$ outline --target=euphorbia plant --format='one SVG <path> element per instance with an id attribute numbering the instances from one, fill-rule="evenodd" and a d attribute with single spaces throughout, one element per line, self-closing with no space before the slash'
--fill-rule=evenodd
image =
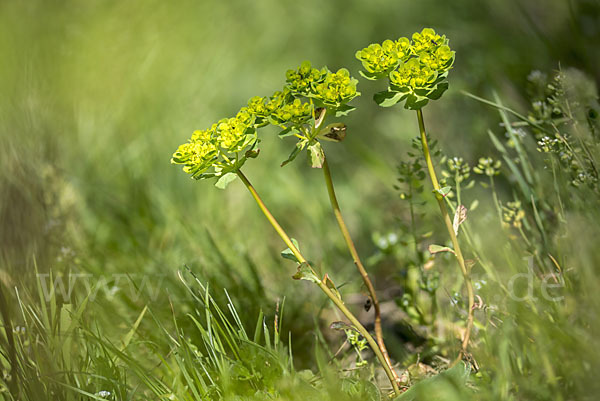
<path id="1" fill-rule="evenodd" d="M 293 278 L 307 280 L 316 284 L 349 320 L 357 331 L 364 337 L 382 365 L 392 385 L 395 394 L 399 393 L 398 378 L 391 365 L 381 334 L 379 308 L 373 287 L 361 262 L 342 218 L 334 191 L 330 171 L 319 139 L 339 141 L 345 136 L 345 126 L 338 122 L 322 128 L 327 118 L 342 116 L 355 109 L 347 103 L 359 94 L 356 89 L 357 81 L 343 68 L 334 73 L 326 68 L 320 70 L 313 68 L 309 62 L 304 62 L 298 69 L 287 71 L 285 88 L 269 97 L 254 97 L 234 117 L 221 120 L 205 130 L 195 131 L 189 141 L 179 147 L 172 157 L 172 163 L 184 165 L 183 170 L 195 179 L 217 178 L 216 187 L 224 188 L 237 177 L 243 182 L 270 223 L 289 248 L 281 254 L 297 263 L 297 271 Z M 247 160 L 258 156 L 259 152 L 256 147 L 259 141 L 256 130 L 267 125 L 273 125 L 281 128 L 280 137 L 294 136 L 299 139 L 289 157 L 283 162 L 282 166 L 292 161 L 306 148 L 311 167 L 323 168 L 331 203 L 337 220 L 353 258 L 376 306 L 376 341 L 345 305 L 338 290 L 327 274 L 321 278 L 300 251 L 297 244 L 284 230 L 262 200 L 255 188 L 241 170 Z"/>
<path id="2" fill-rule="evenodd" d="M 468 357 L 468 347 L 470 335 L 473 325 L 474 293 L 470 275 L 470 267 L 465 261 L 457 238 L 459 226 L 466 217 L 466 208 L 459 204 L 452 220 L 449 213 L 444 199 L 452 188 L 440 186 L 429 149 L 428 138 L 425 127 L 422 109 L 431 100 L 439 99 L 448 87 L 447 77 L 454 61 L 455 54 L 448 45 L 449 42 L 445 35 L 440 35 L 430 28 L 426 28 L 412 35 L 412 40 L 403 37 L 395 41 L 387 40 L 380 44 L 372 44 L 356 53 L 356 58 L 361 61 L 365 71 L 360 71 L 363 77 L 373 80 L 388 79 L 388 89 L 374 95 L 375 102 L 383 107 L 389 107 L 403 102 L 406 109 L 416 111 L 419 127 L 422 151 L 426 162 L 435 197 L 451 240 L 453 249 L 437 246 L 429 247 L 432 253 L 447 251 L 455 255 L 464 278 L 468 296 L 468 314 L 465 332 L 462 341 L 460 354 L 455 363 L 463 356 Z"/>

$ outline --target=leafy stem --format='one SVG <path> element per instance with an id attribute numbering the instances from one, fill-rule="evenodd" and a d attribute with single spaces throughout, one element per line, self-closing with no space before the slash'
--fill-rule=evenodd
<path id="1" fill-rule="evenodd" d="M 399 395 L 400 391 L 393 372 L 388 364 L 386 359 L 379 348 L 376 342 L 366 329 L 349 309 L 345 305 L 338 295 L 334 293 L 325 280 L 316 280 L 314 281 L 325 294 L 330 299 L 367 341 L 369 345 L 380 362 L 392 385 L 395 395 Z M 236 173 L 247 188 L 263 213 L 267 219 L 294 255 L 299 263 L 308 267 L 314 276 L 317 276 L 313 268 L 292 241 L 285 231 L 277 221 L 258 194 L 256 190 L 239 168 Z"/>
<path id="2" fill-rule="evenodd" d="M 419 125 L 423 154 L 425 158 L 430 178 L 435 191 L 435 195 L 444 221 L 452 242 L 456 258 L 462 272 L 468 296 L 468 312 L 467 323 L 461 346 L 461 351 L 458 357 L 452 364 L 453 366 L 464 357 L 468 355 L 467 351 L 471 332 L 474 320 L 474 294 L 472 282 L 470 276 L 470 268 L 467 268 L 454 230 L 453 223 L 448 212 L 444 199 L 440 192 L 440 186 L 435 171 L 427 140 L 427 136 L 425 128 L 422 109 L 416 110 Z"/>
<path id="3" fill-rule="evenodd" d="M 374 308 L 375 316 L 374 327 L 378 345 L 389 369 L 393 375 L 395 381 L 398 382 L 399 378 L 397 374 L 394 370 L 386 347 L 383 338 L 383 333 L 381 325 L 381 315 L 379 302 L 373 285 L 369 277 L 367 272 L 362 263 L 348 229 L 343 218 L 334 188 L 330 169 L 325 156 L 322 167 L 331 205 L 337 222 L 348 249 L 357 268 L 368 291 Z"/>

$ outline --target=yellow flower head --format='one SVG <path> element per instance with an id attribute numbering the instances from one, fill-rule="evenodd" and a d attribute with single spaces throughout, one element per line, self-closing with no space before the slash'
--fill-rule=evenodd
<path id="1" fill-rule="evenodd" d="M 230 152 L 239 152 L 243 146 L 243 143 L 246 136 L 245 134 L 248 126 L 237 118 L 230 118 L 228 119 L 223 119 L 218 122 L 216 127 L 217 135 L 217 140 L 221 148 L 228 150 Z"/>
<path id="2" fill-rule="evenodd" d="M 398 87 L 402 88 L 409 87 L 413 89 L 424 88 L 435 81 L 436 73 L 426 66 L 421 65 L 417 58 L 412 58 L 401 65 L 398 69 L 390 74 L 390 79 L 391 83 Z"/>
<path id="3" fill-rule="evenodd" d="M 413 48 L 416 53 L 426 52 L 430 52 L 438 47 L 446 44 L 446 37 L 438 35 L 432 28 L 424 28 L 420 33 L 416 32 L 412 35 L 413 43 Z"/>

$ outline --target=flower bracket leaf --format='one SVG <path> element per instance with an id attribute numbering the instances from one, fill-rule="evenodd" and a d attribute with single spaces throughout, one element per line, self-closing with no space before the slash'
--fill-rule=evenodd
<path id="1" fill-rule="evenodd" d="M 373 98 L 376 103 L 382 107 L 390 107 L 401 101 L 406 95 L 405 93 L 399 92 L 386 91 L 382 91 L 375 94 Z"/>
<path id="2" fill-rule="evenodd" d="M 463 205 L 459 205 L 456 210 L 453 222 L 453 228 L 456 236 L 457 234 L 458 236 L 458 231 L 459 227 L 467 218 L 467 208 Z"/>
<path id="3" fill-rule="evenodd" d="M 296 145 L 286 160 L 281 163 L 280 167 L 283 167 L 294 160 L 300 152 L 304 149 L 306 143 L 305 141 L 301 141 L 296 144 Z"/>
<path id="4" fill-rule="evenodd" d="M 216 187 L 220 189 L 224 189 L 233 181 L 237 178 L 237 174 L 232 172 L 229 172 L 225 174 L 219 177 L 219 178 L 215 184 Z"/>
<path id="5" fill-rule="evenodd" d="M 293 275 L 292 278 L 296 280 L 305 280 L 310 281 L 315 283 L 319 283 L 320 281 L 318 277 L 315 274 L 312 269 L 307 262 L 302 262 L 298 267 L 297 273 Z"/>
<path id="6" fill-rule="evenodd" d="M 278 137 L 281 139 L 286 137 L 291 136 L 298 133 L 298 131 L 295 127 L 291 126 L 284 129 L 278 133 Z"/>
<path id="7" fill-rule="evenodd" d="M 281 256 L 286 259 L 287 259 L 300 263 L 290 248 L 289 247 L 287 248 L 281 252 Z M 292 238 L 290 239 L 295 247 L 295 248 L 299 250 L 299 245 L 296 239 Z"/>
<path id="8" fill-rule="evenodd" d="M 322 168 L 323 164 L 325 160 L 325 156 L 321 144 L 316 140 L 314 143 L 308 146 L 309 163 L 310 163 L 312 168 Z"/>
<path id="9" fill-rule="evenodd" d="M 356 109 L 356 107 L 348 105 L 349 104 L 343 104 L 341 105 L 335 109 L 335 117 L 338 117 L 347 116 L 348 114 Z"/>
<path id="10" fill-rule="evenodd" d="M 456 255 L 455 251 L 452 249 L 448 247 L 434 244 L 430 244 L 428 248 L 429 252 L 433 255 L 444 252 L 449 252 L 455 255 Z"/>

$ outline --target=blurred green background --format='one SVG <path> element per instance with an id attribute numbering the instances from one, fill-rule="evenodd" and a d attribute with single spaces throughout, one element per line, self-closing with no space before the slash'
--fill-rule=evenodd
<path id="1" fill-rule="evenodd" d="M 186 265 L 215 290 L 215 298 L 224 299 L 224 287 L 250 324 L 262 308 L 272 320 L 277 300 L 286 298 L 286 330 L 292 331 L 297 365 L 310 366 L 313 354 L 308 350 L 315 341 L 313 317 L 326 302 L 316 288 L 290 280 L 295 266 L 278 257 L 283 246 L 239 181 L 222 192 L 207 182 L 194 182 L 169 162 L 172 152 L 196 130 L 235 113 L 251 96 L 265 96 L 282 87 L 286 72 L 308 58 L 315 66 L 346 67 L 356 77 L 361 64 L 353 58 L 355 51 L 371 43 L 407 35 L 428 25 L 447 35 L 457 55 L 447 94 L 425 110 L 428 127 L 448 156 L 460 155 L 471 163 L 491 152 L 487 128 L 498 128 L 498 113 L 460 94 L 462 89 L 489 99 L 494 89 L 513 107 L 527 107 L 525 92 L 527 77 L 532 70 L 549 71 L 573 66 L 600 80 L 600 3 L 594 0 L 420 1 L 240 1 L 139 1 L 3 1 L 0 6 L 0 236 L 2 280 L 7 289 L 34 287 L 34 270 L 86 274 L 109 279 L 125 274 L 158 290 L 156 298 L 146 295 L 138 299 L 119 287 L 95 300 L 93 316 L 109 333 L 123 331 L 148 303 L 168 320 L 172 307 L 181 315 L 195 307 L 176 275 Z M 382 85 L 360 79 L 361 96 L 353 102 L 359 109 L 347 118 L 348 134 L 344 143 L 326 145 L 342 209 L 363 257 L 377 253 L 372 233 L 398 231 L 398 219 L 407 213 L 395 190 L 396 168 L 418 131 L 414 113 L 378 108 L 370 98 Z M 301 160 L 279 169 L 294 144 L 263 133 L 260 157 L 247 163 L 246 172 L 276 216 L 324 272 L 330 273 L 347 293 L 360 292 L 360 285 L 328 206 L 321 175 Z M 394 265 L 380 264 L 373 267 L 376 285 L 384 294 L 393 293 Z M 141 326 L 148 338 L 157 335 L 150 324 Z M 9 292 L 8 304 L 17 302 Z"/>

